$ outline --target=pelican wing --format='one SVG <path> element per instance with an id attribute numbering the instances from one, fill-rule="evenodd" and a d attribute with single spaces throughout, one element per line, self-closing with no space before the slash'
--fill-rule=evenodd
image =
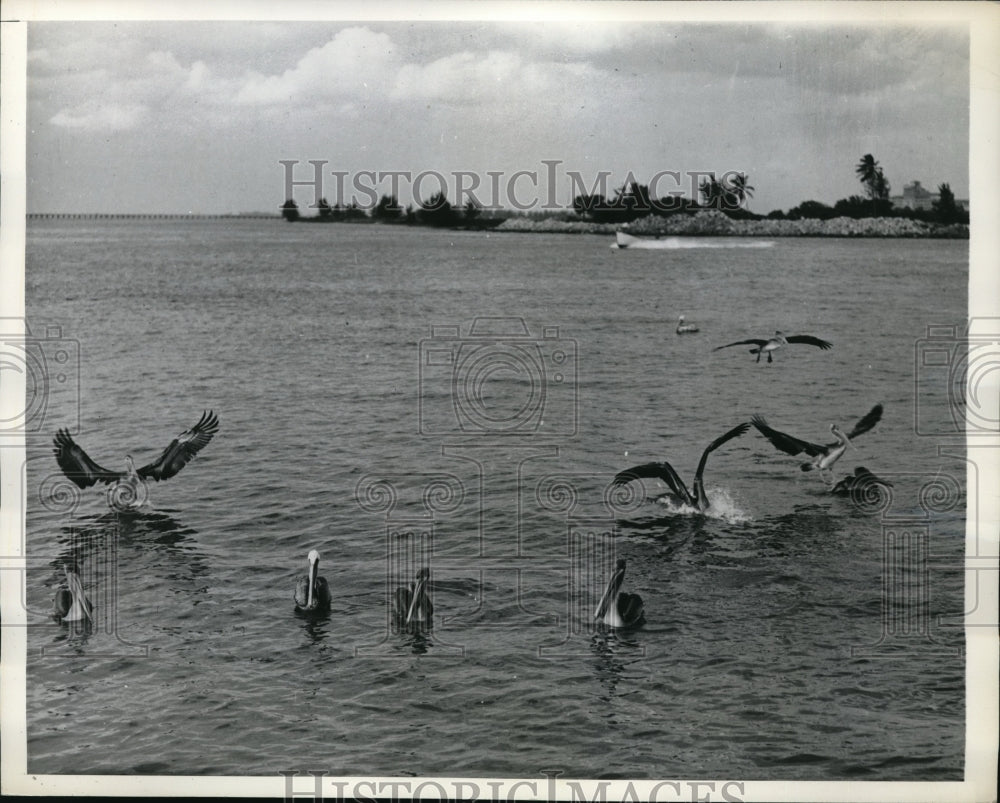
<path id="1" fill-rule="evenodd" d="M 617 599 L 617 605 L 619 616 L 622 621 L 626 626 L 639 624 L 644 618 L 644 605 L 642 599 L 638 594 L 626 593 L 620 593 Z"/>
<path id="2" fill-rule="evenodd" d="M 142 479 L 166 480 L 178 473 L 197 453 L 209 443 L 218 430 L 218 419 L 212 411 L 206 411 L 197 424 L 174 439 L 155 462 L 138 469 L 137 473 Z"/>
<path id="3" fill-rule="evenodd" d="M 125 473 L 112 471 L 104 468 L 91 459 L 83 449 L 76 444 L 66 429 L 59 429 L 54 438 L 54 453 L 60 467 L 68 478 L 81 488 L 87 488 L 98 482 L 107 483 L 115 482 L 122 477 Z"/>
<path id="4" fill-rule="evenodd" d="M 792 335 L 785 338 L 789 344 L 798 343 L 816 346 L 823 350 L 827 350 L 832 348 L 832 343 L 813 336 L 805 335 Z"/>
<path id="5" fill-rule="evenodd" d="M 858 421 L 850 432 L 846 433 L 846 437 L 850 440 L 872 429 L 880 420 L 882 415 L 883 409 L 881 404 L 877 404 L 862 418 Z M 826 449 L 832 449 L 839 445 L 839 440 L 827 445 Z"/>
<path id="6" fill-rule="evenodd" d="M 750 426 L 749 422 L 743 422 L 716 439 L 704 450 L 698 465 L 695 476 L 697 482 L 702 476 L 709 454 L 722 445 L 730 440 L 746 433 Z"/>
<path id="7" fill-rule="evenodd" d="M 659 479 L 669 486 L 672 492 L 686 500 L 690 500 L 691 496 L 682 480 L 670 464 L 664 461 L 648 463 L 630 468 L 618 473 L 613 480 L 613 485 L 620 485 L 625 484 L 632 480 L 642 478 L 655 478 Z"/>
<path id="8" fill-rule="evenodd" d="M 857 422 L 852 430 L 846 435 L 850 440 L 870 430 L 881 420 L 883 409 L 882 404 L 876 404 L 866 415 Z"/>
<path id="9" fill-rule="evenodd" d="M 294 595 L 294 601 L 297 607 L 304 608 L 308 606 L 309 588 L 309 576 L 302 576 L 297 580 Z"/>
<path id="10" fill-rule="evenodd" d="M 766 345 L 768 341 L 763 339 L 749 339 L 738 341 L 721 346 L 713 348 L 714 351 L 733 346 L 740 345 L 755 345 L 759 347 Z"/>
<path id="11" fill-rule="evenodd" d="M 761 416 L 756 415 L 750 420 L 754 427 L 778 449 L 790 455 L 796 455 L 804 451 L 811 456 L 815 456 L 826 453 L 828 447 L 808 442 L 778 431 L 771 428 Z"/>

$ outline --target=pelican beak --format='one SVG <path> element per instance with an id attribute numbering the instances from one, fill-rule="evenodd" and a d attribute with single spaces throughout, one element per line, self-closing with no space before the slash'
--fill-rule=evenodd
<path id="1" fill-rule="evenodd" d="M 410 624 L 414 614 L 417 609 L 419 601 L 425 592 L 426 576 L 420 574 L 415 584 L 405 622 L 406 624 Z"/>
<path id="2" fill-rule="evenodd" d="M 70 609 L 63 618 L 66 621 L 79 621 L 84 619 L 91 620 L 88 602 L 78 575 L 75 571 L 67 570 L 64 565 L 64 572 L 69 590 L 72 597 L 72 604 Z"/>
<path id="3" fill-rule="evenodd" d="M 318 561 L 315 559 L 310 559 L 307 603 L 307 607 L 311 608 L 314 602 L 315 585 L 318 573 Z"/>
<path id="4" fill-rule="evenodd" d="M 605 614 L 610 606 L 617 598 L 619 590 L 623 582 L 625 570 L 623 566 L 619 566 L 613 574 L 595 612 L 594 619 L 601 619 Z"/>

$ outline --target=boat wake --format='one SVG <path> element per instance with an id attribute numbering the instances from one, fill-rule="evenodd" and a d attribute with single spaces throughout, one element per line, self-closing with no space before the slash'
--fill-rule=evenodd
<path id="1" fill-rule="evenodd" d="M 610 247 L 620 249 L 665 249 L 670 250 L 683 249 L 720 248 L 767 248 L 775 246 L 775 240 L 761 240 L 757 238 L 740 238 L 724 236 L 712 237 L 681 237 L 677 236 L 661 237 L 631 235 L 624 232 L 616 232 L 616 242 Z"/>

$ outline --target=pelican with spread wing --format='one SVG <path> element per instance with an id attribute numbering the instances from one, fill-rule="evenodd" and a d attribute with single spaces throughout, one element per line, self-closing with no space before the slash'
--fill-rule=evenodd
<path id="1" fill-rule="evenodd" d="M 738 341 L 714 348 L 714 351 L 738 345 L 752 345 L 757 348 L 750 349 L 750 353 L 757 355 L 756 362 L 760 362 L 761 354 L 766 354 L 768 363 L 774 362 L 772 353 L 779 348 L 791 344 L 805 344 L 815 346 L 823 350 L 832 349 L 832 343 L 810 335 L 785 335 L 780 331 L 776 331 L 774 337 L 766 339 L 749 339 Z"/>
<path id="2" fill-rule="evenodd" d="M 708 445 L 701 456 L 694 479 L 693 492 L 689 491 L 673 467 L 667 462 L 653 462 L 633 467 L 617 473 L 611 485 L 623 485 L 635 479 L 648 478 L 658 478 L 670 487 L 670 495 L 677 503 L 686 504 L 703 513 L 709 508 L 710 504 L 704 489 L 703 476 L 708 457 L 713 451 L 730 440 L 744 434 L 751 424 L 744 422 L 731 429 Z"/>
<path id="3" fill-rule="evenodd" d="M 122 471 L 108 470 L 97 463 L 75 442 L 66 429 L 59 429 L 54 438 L 54 452 L 57 461 L 64 474 L 80 488 L 88 488 L 99 482 L 110 486 L 107 496 L 109 505 L 118 510 L 133 510 L 141 506 L 149 496 L 146 480 L 163 481 L 174 476 L 210 442 L 219 428 L 218 417 L 211 411 L 206 411 L 193 427 L 177 436 L 155 461 L 137 469 L 131 455 L 125 456 L 126 470 Z"/>
<path id="4" fill-rule="evenodd" d="M 755 415 L 751 420 L 754 426 L 779 450 L 793 456 L 804 452 L 812 459 L 801 464 L 801 471 L 810 471 L 815 469 L 821 472 L 830 471 L 832 481 L 832 467 L 846 451 L 852 440 L 875 427 L 881 419 L 883 411 L 882 404 L 876 404 L 867 414 L 858 421 L 850 432 L 845 434 L 835 423 L 829 428 L 837 440 L 825 445 L 808 442 L 771 428 L 761 416 Z"/>

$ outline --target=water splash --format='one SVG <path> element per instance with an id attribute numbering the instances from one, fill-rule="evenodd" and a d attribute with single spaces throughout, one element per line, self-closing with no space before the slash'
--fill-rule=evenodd
<path id="1" fill-rule="evenodd" d="M 727 489 L 719 488 L 714 488 L 706 491 L 711 505 L 705 515 L 720 519 L 732 524 L 749 522 L 753 520 L 752 516 L 742 509 Z"/>
<path id="2" fill-rule="evenodd" d="M 685 503 L 680 503 L 669 495 L 660 496 L 653 501 L 671 515 L 680 515 L 684 516 L 701 515 L 711 518 L 723 520 L 729 523 L 742 523 L 752 521 L 753 517 L 740 508 L 739 504 L 733 499 L 728 490 L 721 488 L 714 488 L 706 490 L 709 501 L 709 508 L 703 512 L 692 506 Z"/>

